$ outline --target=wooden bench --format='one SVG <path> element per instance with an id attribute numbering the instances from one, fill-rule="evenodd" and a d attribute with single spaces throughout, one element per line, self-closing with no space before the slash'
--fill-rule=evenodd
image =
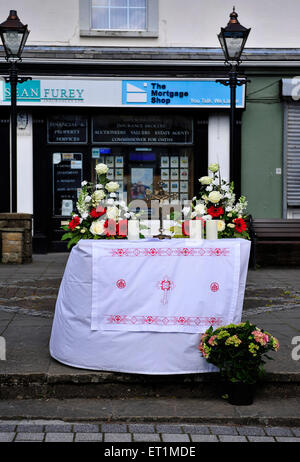
<path id="1" fill-rule="evenodd" d="M 251 219 L 251 233 L 252 249 L 251 253 L 252 267 L 256 269 L 256 260 L 257 246 L 260 245 L 290 245 L 300 245 L 300 219 Z"/>

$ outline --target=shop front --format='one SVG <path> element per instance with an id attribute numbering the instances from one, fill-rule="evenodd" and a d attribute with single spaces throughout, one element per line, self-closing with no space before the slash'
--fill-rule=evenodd
<path id="1" fill-rule="evenodd" d="M 24 204 L 24 193 L 30 196 L 32 190 L 32 211 L 34 215 L 34 228 L 33 243 L 35 253 L 66 250 L 65 243 L 61 242 L 61 227 L 74 211 L 83 180 L 93 180 L 96 163 L 103 162 L 109 167 L 108 178 L 120 184 L 120 198 L 129 203 L 137 199 L 144 199 L 146 189 L 153 191 L 158 182 L 162 181 L 167 192 L 176 194 L 181 202 L 192 198 L 197 192 L 199 176 L 207 174 L 207 163 L 215 161 L 221 163 L 224 178 L 229 176 L 229 124 L 228 109 L 230 105 L 229 89 L 212 79 L 128 80 L 124 79 L 54 80 L 34 80 L 20 85 L 18 91 L 18 102 L 20 109 L 18 140 L 18 211 L 23 207 L 30 209 L 30 204 Z M 32 163 L 21 165 L 28 145 L 28 136 L 32 139 Z M 237 108 L 244 108 L 244 87 L 239 87 L 237 95 Z M 4 107 L 9 103 L 9 88 L 4 83 L 2 98 Z M 25 133 L 21 131 L 22 120 L 29 134 L 26 139 Z"/>

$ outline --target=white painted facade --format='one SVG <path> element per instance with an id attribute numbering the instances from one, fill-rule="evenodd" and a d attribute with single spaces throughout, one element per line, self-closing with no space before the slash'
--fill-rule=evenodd
<path id="1" fill-rule="evenodd" d="M 219 43 L 217 37 L 220 27 L 225 27 L 234 3 L 242 25 L 253 28 L 247 42 L 247 48 L 298 48 L 300 43 L 300 2 L 296 0 L 288 0 L 284 3 L 280 0 L 238 0 L 234 2 L 230 0 L 212 0 L 208 1 L 200 0 L 158 0 L 158 37 L 141 37 L 125 38 L 116 36 L 112 37 L 80 37 L 80 15 L 79 0 L 51 0 L 51 2 L 42 2 L 38 0 L 14 0 L 13 4 L 2 1 L 0 5 L 0 18 L 4 21 L 8 15 L 10 9 L 15 9 L 23 23 L 28 25 L 31 31 L 28 40 L 27 45 L 71 46 L 161 47 L 212 47 L 219 48 Z M 89 0 L 84 1 L 89 4 Z"/>

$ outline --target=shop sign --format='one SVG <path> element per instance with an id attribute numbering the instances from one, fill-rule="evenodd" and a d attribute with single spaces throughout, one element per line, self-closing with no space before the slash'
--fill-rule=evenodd
<path id="1" fill-rule="evenodd" d="M 112 79 L 108 80 L 96 79 L 64 80 L 30 80 L 17 84 L 17 100 L 19 105 L 37 106 L 100 107 L 184 107 L 207 108 L 230 108 L 230 89 L 213 79 L 183 80 L 178 79 L 162 80 L 144 80 L 140 79 L 130 80 Z M 3 81 L 0 85 L 0 104 L 9 105 L 11 96 L 10 84 Z M 245 105 L 245 85 L 236 88 L 236 106 L 242 109 Z"/>

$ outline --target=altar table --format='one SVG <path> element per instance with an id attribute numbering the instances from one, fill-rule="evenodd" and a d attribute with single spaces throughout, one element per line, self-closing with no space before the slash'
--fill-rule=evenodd
<path id="1" fill-rule="evenodd" d="M 57 300 L 50 341 L 50 355 L 65 365 L 86 369 L 146 374 L 181 374 L 213 372 L 218 370 L 203 358 L 198 350 L 201 334 L 211 325 L 216 327 L 230 323 L 238 323 L 241 319 L 251 242 L 243 239 L 220 239 L 216 241 L 183 239 L 160 240 L 148 238 L 136 241 L 120 240 L 81 240 L 71 251 L 60 287 Z"/>

